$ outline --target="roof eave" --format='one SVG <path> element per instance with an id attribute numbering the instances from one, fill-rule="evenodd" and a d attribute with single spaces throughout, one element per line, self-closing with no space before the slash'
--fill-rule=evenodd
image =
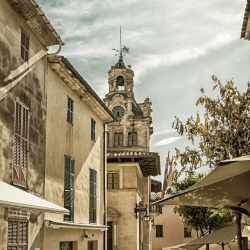
<path id="1" fill-rule="evenodd" d="M 16 10 L 24 20 L 43 45 L 46 47 L 55 45 L 64 44 L 60 36 L 52 25 L 49 20 L 36 1 L 37 0 L 8 0 L 10 3 Z"/>
<path id="2" fill-rule="evenodd" d="M 61 56 L 53 56 L 48 58 L 50 67 L 79 97 L 82 100 L 102 119 L 104 123 L 108 123 L 117 120 L 112 113 L 105 104 L 90 86 L 82 77 L 73 66 L 67 59 Z"/>

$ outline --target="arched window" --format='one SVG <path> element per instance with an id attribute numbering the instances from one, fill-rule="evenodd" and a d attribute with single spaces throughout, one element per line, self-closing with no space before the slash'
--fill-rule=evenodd
<path id="1" fill-rule="evenodd" d="M 137 146 L 137 133 L 135 132 L 129 132 L 128 135 L 128 146 Z"/>
<path id="2" fill-rule="evenodd" d="M 115 133 L 114 136 L 114 146 L 123 146 L 123 133 Z"/>
<path id="3" fill-rule="evenodd" d="M 116 80 L 117 86 L 119 90 L 125 90 L 124 79 L 122 76 L 118 76 Z"/>

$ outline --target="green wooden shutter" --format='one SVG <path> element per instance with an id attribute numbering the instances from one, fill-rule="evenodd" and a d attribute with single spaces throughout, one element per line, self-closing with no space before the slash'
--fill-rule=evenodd
<path id="1" fill-rule="evenodd" d="M 71 158 L 67 156 L 65 156 L 65 171 L 64 190 L 64 207 L 70 211 L 70 214 L 64 216 L 64 219 L 68 221 L 73 221 L 74 219 L 74 160 Z"/>
<path id="2" fill-rule="evenodd" d="M 90 169 L 90 189 L 89 193 L 90 197 L 89 202 L 89 219 L 90 223 L 95 223 L 96 221 L 96 171 L 94 169 Z"/>
<path id="3" fill-rule="evenodd" d="M 13 182 L 14 184 L 26 187 L 27 183 L 27 177 L 26 179 L 27 173 L 27 167 L 28 163 L 27 161 L 28 143 L 28 109 L 18 102 L 16 102 L 16 109 L 15 118 L 14 131 L 15 133 L 14 138 L 13 159 Z"/>

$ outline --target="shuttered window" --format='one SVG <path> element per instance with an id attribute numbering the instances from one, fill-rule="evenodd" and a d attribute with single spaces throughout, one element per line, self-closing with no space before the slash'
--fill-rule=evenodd
<path id="1" fill-rule="evenodd" d="M 72 157 L 65 156 L 65 172 L 64 191 L 64 207 L 69 210 L 70 214 L 68 215 L 64 215 L 64 220 L 67 221 L 74 221 L 74 159 L 70 158 Z"/>
<path id="2" fill-rule="evenodd" d="M 114 146 L 123 146 L 123 134 L 121 133 L 115 133 L 114 136 Z"/>
<path id="3" fill-rule="evenodd" d="M 128 146 L 137 146 L 137 133 L 135 132 L 129 132 L 128 135 Z"/>
<path id="4" fill-rule="evenodd" d="M 20 103 L 16 101 L 15 119 L 14 130 L 15 133 L 14 138 L 13 159 L 13 184 L 22 186 L 26 187 L 27 183 L 27 163 L 28 141 L 28 125 L 29 120 L 28 113 L 28 109 L 25 107 Z"/>
<path id="5" fill-rule="evenodd" d="M 91 118 L 91 140 L 95 141 L 95 124 L 96 124 L 95 120 Z"/>
<path id="6" fill-rule="evenodd" d="M 22 29 L 21 32 L 21 57 L 24 61 L 28 61 L 29 57 L 29 37 Z"/>
<path id="7" fill-rule="evenodd" d="M 28 223 L 24 221 L 10 221 L 12 220 L 8 221 L 8 243 L 7 250 L 28 250 Z"/>
<path id="8" fill-rule="evenodd" d="M 90 169 L 90 176 L 89 198 L 89 219 L 90 223 L 95 223 L 96 221 L 96 171 L 94 169 Z"/>
<path id="9" fill-rule="evenodd" d="M 67 100 L 67 122 L 71 124 L 72 126 L 73 124 L 73 114 L 74 102 L 68 95 Z"/>
<path id="10" fill-rule="evenodd" d="M 118 189 L 119 187 L 119 174 L 117 173 L 108 173 L 107 176 L 107 188 L 110 189 Z"/>

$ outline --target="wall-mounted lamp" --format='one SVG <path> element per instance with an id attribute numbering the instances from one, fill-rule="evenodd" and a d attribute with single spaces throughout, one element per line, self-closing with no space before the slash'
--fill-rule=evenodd
<path id="1" fill-rule="evenodd" d="M 152 229 L 155 229 L 156 227 L 156 225 L 154 223 L 154 218 L 151 220 L 152 224 Z"/>
<path id="2" fill-rule="evenodd" d="M 150 221 L 150 217 L 147 212 L 147 205 L 144 205 L 141 201 L 138 205 L 137 203 L 135 208 L 134 211 L 136 214 L 136 218 L 138 218 L 138 213 L 141 212 L 146 212 L 146 214 L 144 216 L 144 220 L 145 222 L 149 222 Z"/>

